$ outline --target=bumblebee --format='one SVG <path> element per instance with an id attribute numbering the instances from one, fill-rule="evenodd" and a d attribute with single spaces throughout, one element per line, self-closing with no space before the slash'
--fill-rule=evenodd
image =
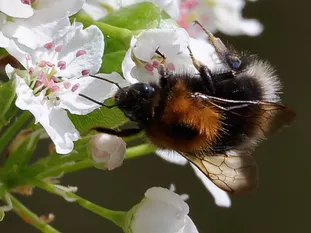
<path id="1" fill-rule="evenodd" d="M 280 82 L 269 64 L 251 55 L 239 54 L 234 50 L 225 46 L 220 39 L 215 37 L 198 22 L 194 22 L 204 30 L 210 43 L 215 49 L 223 64 L 223 70 L 211 71 L 208 66 L 195 59 L 190 48 L 188 48 L 193 64 L 197 70 L 197 74 L 175 73 L 165 67 L 165 57 L 158 49 L 154 52 L 164 59 L 158 69 L 160 76 L 159 82 L 137 83 L 124 88 L 119 87 L 113 98 L 116 105 L 106 107 L 118 107 L 132 121 L 137 123 L 138 128 L 119 130 L 98 127 L 94 129 L 100 132 L 116 135 L 121 137 L 134 135 L 144 130 L 149 141 L 160 149 L 175 150 L 200 169 L 212 182 L 225 191 L 237 194 L 248 193 L 256 188 L 258 181 L 257 166 L 251 154 L 256 145 L 268 135 L 283 126 L 291 123 L 295 117 L 295 113 L 280 103 Z"/>

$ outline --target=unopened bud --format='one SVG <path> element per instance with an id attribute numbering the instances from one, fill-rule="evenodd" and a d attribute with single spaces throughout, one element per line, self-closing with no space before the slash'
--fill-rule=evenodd
<path id="1" fill-rule="evenodd" d="M 125 157 L 126 149 L 126 144 L 123 140 L 122 138 L 115 136 L 107 134 L 96 134 L 90 141 L 90 152 L 91 157 L 95 163 L 94 162 L 94 166 L 100 169 L 108 170 L 112 170 L 122 165 L 123 161 Z"/>

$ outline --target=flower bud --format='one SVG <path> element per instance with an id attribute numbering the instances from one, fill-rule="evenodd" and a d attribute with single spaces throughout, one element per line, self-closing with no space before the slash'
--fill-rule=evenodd
<path id="1" fill-rule="evenodd" d="M 126 144 L 123 140 L 122 138 L 115 136 L 107 134 L 98 134 L 94 136 L 93 136 L 91 140 L 90 141 L 90 155 L 94 162 L 94 166 L 97 168 L 105 170 L 112 170 L 122 165 L 123 161 L 125 157 L 126 149 Z"/>
<path id="2" fill-rule="evenodd" d="M 139 233 L 164 233 L 198 233 L 196 227 L 188 215 L 189 211 L 189 207 L 183 200 L 181 196 L 167 189 L 159 187 L 154 187 L 147 190 L 145 194 L 145 198 L 137 205 L 131 210 L 129 216 L 131 220 L 129 224 L 129 229 L 126 229 L 126 232 Z"/>

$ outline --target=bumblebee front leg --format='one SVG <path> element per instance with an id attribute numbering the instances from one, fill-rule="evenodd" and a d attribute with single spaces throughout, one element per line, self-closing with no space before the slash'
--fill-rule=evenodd
<path id="1" fill-rule="evenodd" d="M 113 129 L 106 128 L 100 127 L 95 127 L 91 129 L 101 133 L 104 133 L 120 137 L 126 137 L 133 136 L 143 131 L 143 129 L 141 128 L 133 128 L 121 130 L 120 131 Z"/>
<path id="2" fill-rule="evenodd" d="M 192 60 L 192 62 L 196 69 L 199 71 L 200 75 L 200 76 L 207 87 L 207 88 L 211 93 L 212 95 L 215 94 L 215 90 L 214 79 L 213 81 L 211 70 L 204 64 L 199 61 L 194 57 L 192 52 L 189 46 L 188 45 L 189 54 Z"/>
<path id="3" fill-rule="evenodd" d="M 161 61 L 157 69 L 160 76 L 160 85 L 161 87 L 165 87 L 167 83 L 167 80 L 170 75 L 172 75 L 172 70 L 169 69 L 168 66 L 166 58 L 167 57 L 158 50 L 160 48 L 157 48 L 155 52 L 158 56 L 159 55 L 162 60 Z"/>
<path id="4" fill-rule="evenodd" d="M 195 24 L 201 27 L 201 29 L 205 32 L 208 37 L 208 39 L 212 46 L 215 48 L 216 52 L 220 58 L 230 70 L 235 71 L 239 71 L 241 67 L 242 62 L 241 60 L 235 51 L 232 48 L 231 50 L 227 48 L 219 38 L 215 37 L 214 36 L 214 35 L 202 26 L 198 21 L 194 21 L 194 25 Z"/>

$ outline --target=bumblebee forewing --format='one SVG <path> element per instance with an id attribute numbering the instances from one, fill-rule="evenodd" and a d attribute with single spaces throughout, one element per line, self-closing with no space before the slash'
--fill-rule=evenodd
<path id="1" fill-rule="evenodd" d="M 252 191 L 257 188 L 258 180 L 258 175 L 256 163 L 251 155 L 247 153 L 238 154 L 237 151 L 230 151 L 226 154 L 221 154 L 198 156 L 190 154 L 180 153 L 185 157 L 191 162 L 195 165 L 217 186 L 225 191 L 236 194 L 246 194 Z"/>

